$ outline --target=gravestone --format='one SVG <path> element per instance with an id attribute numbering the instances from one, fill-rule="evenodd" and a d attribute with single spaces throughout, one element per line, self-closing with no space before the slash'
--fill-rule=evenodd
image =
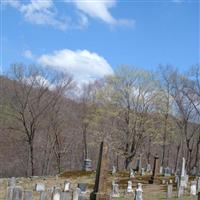
<path id="1" fill-rule="evenodd" d="M 158 174 L 158 161 L 159 157 L 156 155 L 154 158 L 153 174 L 152 175 L 149 181 L 150 184 L 153 184 L 155 181 L 155 179 Z"/>
<path id="2" fill-rule="evenodd" d="M 129 177 L 132 178 L 136 177 L 135 176 L 135 172 L 131 167 L 130 169 L 130 173 Z"/>
<path id="3" fill-rule="evenodd" d="M 7 187 L 6 200 L 12 200 L 13 195 L 13 191 L 14 187 L 10 186 L 11 187 Z"/>
<path id="4" fill-rule="evenodd" d="M 163 175 L 163 168 L 164 167 L 160 166 L 159 173 L 161 175 Z"/>
<path id="5" fill-rule="evenodd" d="M 172 174 L 171 169 L 169 167 L 165 167 L 167 168 L 164 168 L 164 176 L 171 176 Z"/>
<path id="6" fill-rule="evenodd" d="M 135 191 L 135 195 L 134 200 L 143 200 L 142 194 L 143 192 L 141 183 L 139 183 L 138 182 L 137 187 Z"/>
<path id="7" fill-rule="evenodd" d="M 85 183 L 78 183 L 78 188 L 80 188 L 81 192 L 82 193 L 86 192 L 87 188 L 87 185 L 89 184 Z"/>
<path id="8" fill-rule="evenodd" d="M 8 187 L 15 187 L 16 183 L 16 178 L 14 177 L 10 178 L 8 180 Z"/>
<path id="9" fill-rule="evenodd" d="M 175 178 L 176 187 L 179 188 L 180 183 L 180 179 L 178 175 L 176 175 Z"/>
<path id="10" fill-rule="evenodd" d="M 23 200 L 32 200 L 33 199 L 33 195 L 32 191 L 24 191 Z"/>
<path id="11" fill-rule="evenodd" d="M 178 191 L 178 198 L 182 197 L 184 194 L 184 186 L 179 186 Z"/>
<path id="12" fill-rule="evenodd" d="M 167 193 L 166 197 L 168 198 L 172 198 L 173 187 L 172 184 L 167 184 Z"/>
<path id="13" fill-rule="evenodd" d="M 200 177 L 198 177 L 197 180 L 197 191 L 200 192 Z"/>
<path id="14" fill-rule="evenodd" d="M 92 160 L 88 159 L 85 159 L 84 162 L 83 166 L 83 170 L 88 171 L 92 171 Z"/>
<path id="15" fill-rule="evenodd" d="M 143 168 L 141 168 L 141 176 L 144 176 L 145 174 L 145 169 Z"/>
<path id="16" fill-rule="evenodd" d="M 112 171 L 112 175 L 114 175 L 117 171 L 116 167 L 114 166 L 113 165 Z"/>
<path id="17" fill-rule="evenodd" d="M 190 191 L 190 195 L 196 195 L 197 194 L 196 181 L 191 181 Z"/>
<path id="18" fill-rule="evenodd" d="M 45 191 L 45 185 L 42 183 L 37 183 L 35 186 L 35 190 L 38 192 L 42 192 Z"/>
<path id="19" fill-rule="evenodd" d="M 70 191 L 70 187 L 71 183 L 69 181 L 65 181 L 64 184 L 64 192 Z"/>
<path id="20" fill-rule="evenodd" d="M 133 193 L 132 182 L 133 181 L 128 181 L 127 192 L 128 193 Z"/>
<path id="21" fill-rule="evenodd" d="M 79 200 L 80 192 L 81 194 L 81 189 L 80 188 L 76 188 L 73 193 L 73 200 Z"/>
<path id="22" fill-rule="evenodd" d="M 20 186 L 15 186 L 13 190 L 13 194 L 12 199 L 15 200 L 22 200 L 22 198 L 23 188 Z"/>
<path id="23" fill-rule="evenodd" d="M 43 191 L 40 193 L 40 200 L 48 200 L 48 193 Z"/>
<path id="24" fill-rule="evenodd" d="M 96 173 L 96 177 L 95 182 L 94 189 L 90 196 L 90 199 L 93 200 L 106 200 L 110 199 L 110 197 L 107 193 L 107 187 L 108 169 L 108 153 L 109 151 L 108 146 L 106 143 L 102 142 L 100 148 L 99 158 Z"/>
<path id="25" fill-rule="evenodd" d="M 185 165 L 185 159 L 183 156 L 182 161 L 182 167 L 181 172 L 180 185 L 182 187 L 187 187 L 186 178 Z"/>
<path id="26" fill-rule="evenodd" d="M 149 173 L 151 172 L 151 165 L 148 163 L 146 166 L 146 172 Z"/>
<path id="27" fill-rule="evenodd" d="M 119 185 L 117 183 L 116 184 L 114 180 L 112 183 L 112 197 L 120 197 L 119 189 Z"/>

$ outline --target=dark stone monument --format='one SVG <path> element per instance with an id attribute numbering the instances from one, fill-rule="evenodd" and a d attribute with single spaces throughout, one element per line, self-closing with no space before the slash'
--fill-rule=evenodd
<path id="1" fill-rule="evenodd" d="M 200 200 L 200 192 L 198 192 L 198 200 Z"/>
<path id="2" fill-rule="evenodd" d="M 155 178 L 158 174 L 158 168 L 159 170 L 158 162 L 158 158 L 160 158 L 156 155 L 154 158 L 153 174 L 152 175 L 149 181 L 150 184 L 154 184 L 155 180 Z"/>
<path id="3" fill-rule="evenodd" d="M 138 172 L 141 172 L 142 164 L 142 155 L 140 154 L 137 160 L 136 167 L 136 169 L 134 169 Z"/>
<path id="4" fill-rule="evenodd" d="M 83 166 L 83 170 L 88 171 L 92 171 L 92 160 L 88 159 L 85 159 L 84 162 Z"/>
<path id="5" fill-rule="evenodd" d="M 107 186 L 108 168 L 108 146 L 106 143 L 102 142 L 100 148 L 99 158 L 96 173 L 96 177 L 95 182 L 94 189 L 90 196 L 90 200 L 109 200 L 110 198 L 110 197 L 107 192 Z"/>

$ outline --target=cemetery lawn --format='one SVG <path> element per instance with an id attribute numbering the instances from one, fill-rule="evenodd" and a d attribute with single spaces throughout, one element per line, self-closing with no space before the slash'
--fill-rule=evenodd
<path id="1" fill-rule="evenodd" d="M 77 183 L 83 182 L 88 184 L 88 197 L 94 186 L 95 173 L 93 172 L 72 171 L 74 172 L 65 172 L 59 176 L 51 177 L 44 177 L 22 178 L 16 178 L 17 185 L 22 186 L 26 190 L 31 190 L 35 192 L 33 192 L 33 200 L 38 200 L 40 195 L 34 191 L 35 185 L 37 183 L 44 183 L 47 190 L 54 186 L 57 186 L 63 189 L 64 185 L 64 181 L 69 180 L 72 184 L 72 189 L 76 189 Z M 173 177 L 158 177 L 158 184 L 152 185 L 148 184 L 149 175 L 141 176 L 137 175 L 136 177 L 132 179 L 133 184 L 133 188 L 135 191 L 136 185 L 139 182 L 143 184 L 143 200 L 161 200 L 166 199 L 166 186 L 160 184 L 163 179 L 167 180 L 169 179 L 173 179 Z M 119 198 L 112 198 L 115 200 L 123 200 L 121 199 L 133 200 L 133 195 L 127 195 L 126 193 L 127 181 L 129 180 L 128 176 L 129 172 L 120 172 L 113 176 L 109 173 L 109 179 L 108 190 L 111 194 L 111 186 L 112 180 L 116 180 L 119 184 L 121 197 Z M 7 179 L 0 179 L 0 200 L 5 200 L 6 191 L 7 185 Z M 189 191 L 187 191 L 186 196 L 180 199 L 183 200 L 195 200 L 198 198 L 195 196 L 193 197 L 189 195 Z M 174 191 L 172 200 L 177 200 L 176 195 L 177 195 L 175 185 L 173 188 Z"/>

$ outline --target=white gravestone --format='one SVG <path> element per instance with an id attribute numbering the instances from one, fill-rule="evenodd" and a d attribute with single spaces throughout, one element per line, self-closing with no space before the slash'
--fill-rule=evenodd
<path id="1" fill-rule="evenodd" d="M 145 174 L 145 169 L 143 168 L 141 168 L 141 175 L 144 176 Z"/>
<path id="2" fill-rule="evenodd" d="M 80 188 L 76 188 L 73 193 L 73 200 L 78 200 L 79 198 L 80 192 L 81 194 L 81 189 Z"/>
<path id="3" fill-rule="evenodd" d="M 133 169 L 131 167 L 130 169 L 130 173 L 129 177 L 132 178 L 136 177 L 135 176 L 135 173 Z"/>
<path id="4" fill-rule="evenodd" d="M 133 193 L 132 182 L 133 181 L 128 181 L 127 192 L 128 193 Z"/>
<path id="5" fill-rule="evenodd" d="M 182 168 L 181 173 L 180 186 L 183 187 L 187 187 L 187 185 L 186 180 L 187 182 L 186 178 L 185 165 L 185 159 L 183 156 L 182 163 Z"/>
<path id="6" fill-rule="evenodd" d="M 112 171 L 112 175 L 114 175 L 117 171 L 116 167 L 114 166 L 113 165 Z"/>
<path id="7" fill-rule="evenodd" d="M 52 200 L 60 200 L 61 196 L 60 191 L 56 191 L 53 193 L 53 197 Z"/>
<path id="8" fill-rule="evenodd" d="M 65 181 L 64 186 L 64 192 L 70 191 L 70 187 L 71 183 L 67 181 Z"/>
<path id="9" fill-rule="evenodd" d="M 135 195 L 134 200 L 143 200 L 142 194 L 143 192 L 142 188 L 142 184 L 140 183 L 138 183 L 137 188 L 135 191 Z"/>
<path id="10" fill-rule="evenodd" d="M 112 197 L 120 197 L 119 189 L 119 185 L 114 182 L 116 181 L 113 181 L 112 184 Z"/>
<path id="11" fill-rule="evenodd" d="M 37 192 L 41 192 L 45 191 L 45 185 L 42 183 L 37 183 L 35 187 L 35 189 Z"/>
<path id="12" fill-rule="evenodd" d="M 192 181 L 191 183 L 190 190 L 190 195 L 196 195 L 197 194 L 196 181 Z"/>

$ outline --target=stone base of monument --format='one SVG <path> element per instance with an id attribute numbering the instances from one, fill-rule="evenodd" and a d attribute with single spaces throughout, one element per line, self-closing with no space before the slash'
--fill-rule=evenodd
<path id="1" fill-rule="evenodd" d="M 101 193 L 96 193 L 92 192 L 90 195 L 90 200 L 110 200 L 111 198 L 109 194 Z"/>

